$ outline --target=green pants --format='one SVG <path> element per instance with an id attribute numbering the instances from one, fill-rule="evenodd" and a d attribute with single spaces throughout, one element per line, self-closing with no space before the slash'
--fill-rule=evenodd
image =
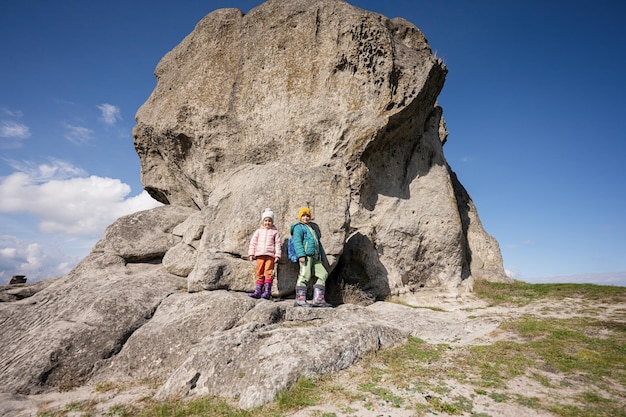
<path id="1" fill-rule="evenodd" d="M 322 263 L 318 260 L 311 256 L 307 256 L 304 264 L 299 263 L 300 267 L 296 286 L 307 286 L 307 285 L 311 278 L 313 276 L 317 277 L 316 285 L 320 285 L 324 286 L 326 281 L 328 277 L 328 273 Z"/>

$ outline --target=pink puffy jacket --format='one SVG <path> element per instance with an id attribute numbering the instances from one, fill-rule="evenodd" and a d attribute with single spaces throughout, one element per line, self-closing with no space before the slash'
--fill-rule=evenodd
<path id="1" fill-rule="evenodd" d="M 255 231 L 251 239 L 248 251 L 248 256 L 272 256 L 277 258 L 281 258 L 281 241 L 280 234 L 276 227 L 274 226 L 269 229 L 262 227 Z"/>

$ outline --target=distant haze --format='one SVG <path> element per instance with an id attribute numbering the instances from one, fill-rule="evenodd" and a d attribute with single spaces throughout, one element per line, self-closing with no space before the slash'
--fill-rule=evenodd
<path id="1" fill-rule="evenodd" d="M 626 286 L 626 271 L 624 272 L 596 273 L 592 274 L 563 275 L 548 277 L 529 278 L 524 280 L 525 282 L 534 283 L 590 283 L 602 285 Z"/>

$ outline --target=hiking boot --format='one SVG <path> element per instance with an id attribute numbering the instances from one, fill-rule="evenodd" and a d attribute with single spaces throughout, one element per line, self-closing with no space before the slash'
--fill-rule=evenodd
<path id="1" fill-rule="evenodd" d="M 310 307 L 312 306 L 308 304 L 306 300 L 307 287 L 305 286 L 296 286 L 296 299 L 295 297 L 294 307 Z"/>
<path id="2" fill-rule="evenodd" d="M 247 296 L 257 299 L 261 297 L 262 292 L 263 288 L 263 284 L 261 283 L 256 283 L 255 291 Z"/>
<path id="3" fill-rule="evenodd" d="M 313 307 L 333 307 L 333 306 L 325 301 L 325 286 L 319 285 L 315 285 L 314 288 L 313 301 L 312 303 Z"/>
<path id="4" fill-rule="evenodd" d="M 263 295 L 262 293 L 261 298 L 269 300 L 271 297 L 272 282 L 266 282 L 265 285 Z"/>

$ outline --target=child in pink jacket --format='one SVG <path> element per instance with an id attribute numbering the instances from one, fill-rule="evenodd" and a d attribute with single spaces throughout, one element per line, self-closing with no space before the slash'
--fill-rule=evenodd
<path id="1" fill-rule="evenodd" d="M 274 225 L 274 214 L 270 208 L 266 208 L 261 216 L 261 227 L 254 232 L 249 245 L 248 254 L 250 261 L 256 259 L 256 266 L 255 273 L 256 279 L 255 291 L 248 295 L 254 298 L 259 298 L 270 299 L 275 263 L 281 258 L 281 242 L 280 233 Z"/>

